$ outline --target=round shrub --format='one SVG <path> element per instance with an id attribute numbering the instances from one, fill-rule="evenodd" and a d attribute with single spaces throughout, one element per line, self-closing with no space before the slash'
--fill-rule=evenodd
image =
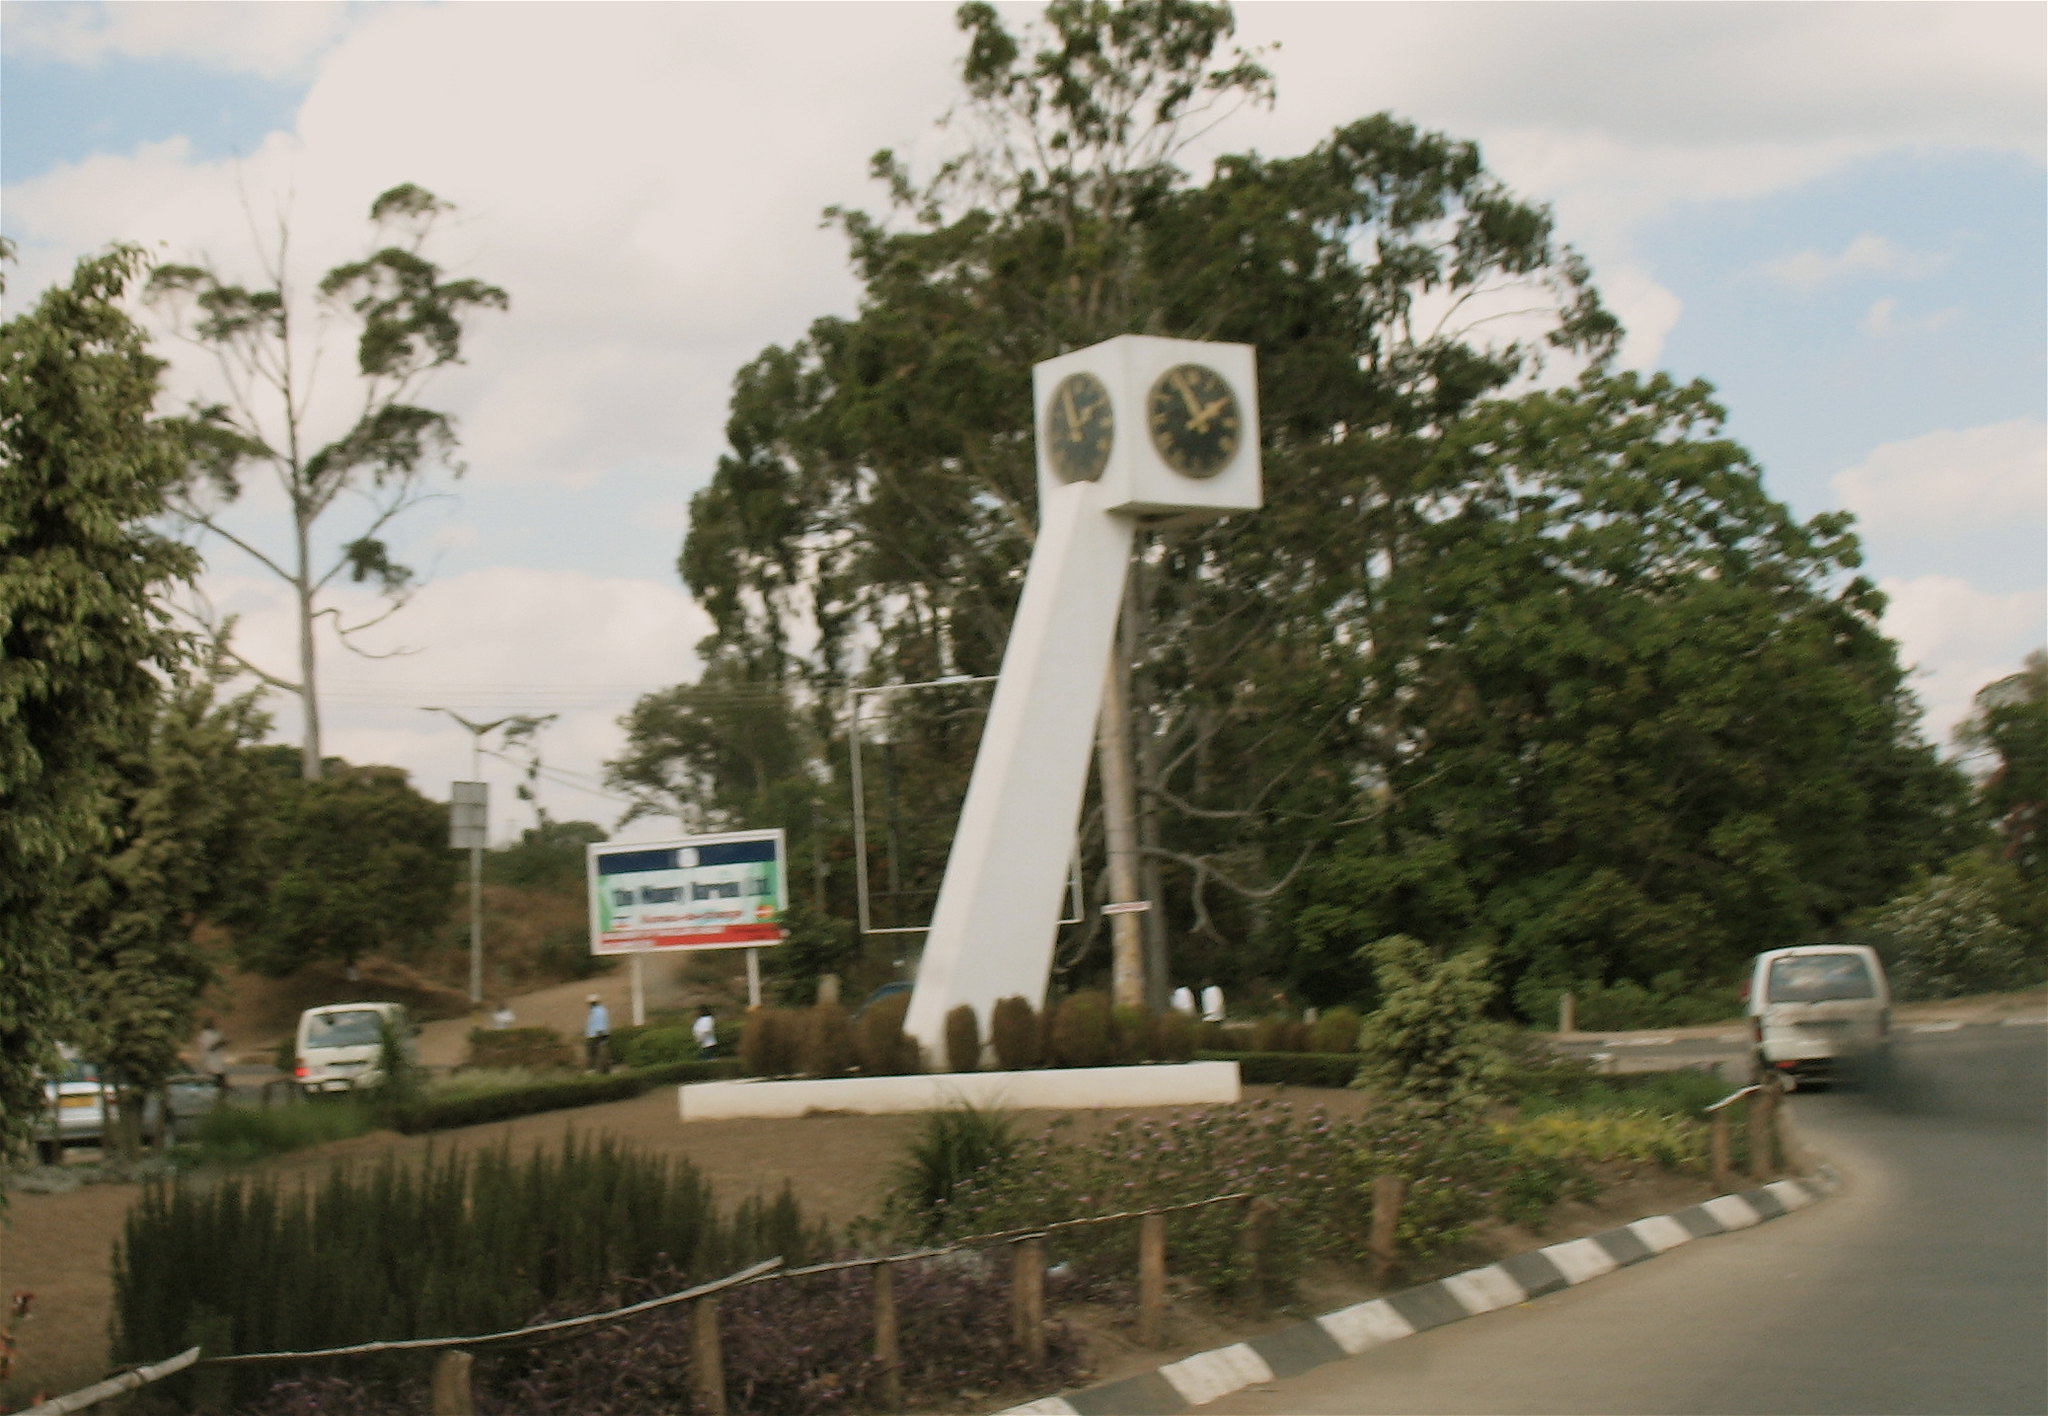
<path id="1" fill-rule="evenodd" d="M 1154 1016 L 1154 1052 L 1158 1060 L 1169 1062 L 1185 1062 L 1193 1059 L 1196 1047 L 1199 1024 L 1195 1018 L 1174 1009 Z"/>
<path id="2" fill-rule="evenodd" d="M 957 1074 L 978 1070 L 981 1050 L 980 1032 L 975 1012 L 971 1004 L 963 1003 L 950 1010 L 945 1019 L 945 1043 L 949 1070 Z"/>
<path id="3" fill-rule="evenodd" d="M 790 1075 L 796 1071 L 801 1029 L 798 1017 L 786 1009 L 762 1007 L 750 1010 L 746 1017 L 740 1040 L 739 1054 L 746 1074 L 765 1077 Z"/>
<path id="4" fill-rule="evenodd" d="M 997 1000 L 991 1019 L 992 1039 L 1000 1066 L 1005 1070 L 1019 1070 L 1040 1066 L 1044 1060 L 1043 1030 L 1036 1011 L 1028 1000 L 1019 995 Z"/>
<path id="5" fill-rule="evenodd" d="M 860 1015 L 856 1042 L 861 1070 L 868 1075 L 892 1075 L 920 1071 L 920 1058 L 917 1043 L 905 1034 L 902 1027 L 911 997 L 905 993 L 888 996 L 867 1006 Z"/>
<path id="6" fill-rule="evenodd" d="M 1351 1053 L 1357 1051 L 1359 1033 L 1362 1019 L 1358 1011 L 1348 1006 L 1340 1005 L 1321 1015 L 1313 1026 L 1309 1050 L 1322 1053 Z"/>
<path id="7" fill-rule="evenodd" d="M 1121 1064 L 1132 1064 L 1154 1059 L 1156 1055 L 1154 1015 L 1142 1005 L 1118 1005 L 1112 1009 L 1111 1022 L 1113 1060 Z"/>
<path id="8" fill-rule="evenodd" d="M 1065 1067 L 1095 1067 L 1107 1064 L 1112 1058 L 1111 1009 L 1108 997 L 1097 990 L 1073 994 L 1062 1000 L 1054 1012 L 1050 1040 L 1051 1059 L 1054 1065 Z"/>
<path id="9" fill-rule="evenodd" d="M 841 1076 L 852 1068 L 858 1056 L 853 1026 L 847 1011 L 837 1003 L 820 1003 L 801 1013 L 801 1033 L 798 1050 L 798 1070 L 807 1075 L 817 1077 Z"/>

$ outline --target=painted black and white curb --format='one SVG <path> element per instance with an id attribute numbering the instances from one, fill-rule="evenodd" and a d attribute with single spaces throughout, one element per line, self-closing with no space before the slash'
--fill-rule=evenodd
<path id="1" fill-rule="evenodd" d="M 996 1416 L 1176 1416 L 1250 1386 L 1292 1376 L 1424 1331 L 1546 1295 L 1640 1262 L 1694 1240 L 1748 1228 L 1815 1203 L 1836 1188 L 1831 1171 L 1811 1177 L 1776 1181 L 1749 1191 L 1719 1196 L 1670 1214 L 1649 1217 L 1588 1237 L 1567 1241 L 1380 1298 L 1362 1302 L 1245 1342 L 1191 1356 L 1141 1375 L 1011 1407 Z"/>

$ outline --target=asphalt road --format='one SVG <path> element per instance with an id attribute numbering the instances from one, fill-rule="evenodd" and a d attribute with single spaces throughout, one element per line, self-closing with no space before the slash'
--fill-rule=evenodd
<path id="1" fill-rule="evenodd" d="M 1205 1416 L 1371 1416 L 1375 1413 L 2041 1413 L 2048 1410 L 2048 1027 L 1974 1026 L 1902 1039 L 1895 1086 L 1866 1091 L 1798 1092 L 1789 1103 L 1801 1136 L 1843 1175 L 1843 1190 L 1824 1203 L 1748 1231 L 1683 1246 L 1652 1261 L 1533 1302 L 1441 1328 L 1201 1408 Z"/>

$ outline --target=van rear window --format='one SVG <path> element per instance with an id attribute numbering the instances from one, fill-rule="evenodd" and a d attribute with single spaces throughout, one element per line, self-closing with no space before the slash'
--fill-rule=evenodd
<path id="1" fill-rule="evenodd" d="M 1876 997 L 1875 985 L 1865 960 L 1856 954 L 1824 954 L 1781 958 L 1771 962 L 1766 999 L 1771 1003 L 1869 999 Z"/>
<path id="2" fill-rule="evenodd" d="M 308 1020 L 306 1045 L 310 1047 L 337 1047 L 376 1046 L 381 1040 L 380 1019 L 376 1011 L 358 1010 L 316 1015 Z"/>

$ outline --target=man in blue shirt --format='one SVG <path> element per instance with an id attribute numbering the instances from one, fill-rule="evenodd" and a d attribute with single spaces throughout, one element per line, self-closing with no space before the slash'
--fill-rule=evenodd
<path id="1" fill-rule="evenodd" d="M 608 1011 L 598 995 L 594 993 L 588 996 L 589 1009 L 585 1029 L 587 1070 L 608 1074 L 610 1062 L 608 1042 L 610 1028 Z"/>

